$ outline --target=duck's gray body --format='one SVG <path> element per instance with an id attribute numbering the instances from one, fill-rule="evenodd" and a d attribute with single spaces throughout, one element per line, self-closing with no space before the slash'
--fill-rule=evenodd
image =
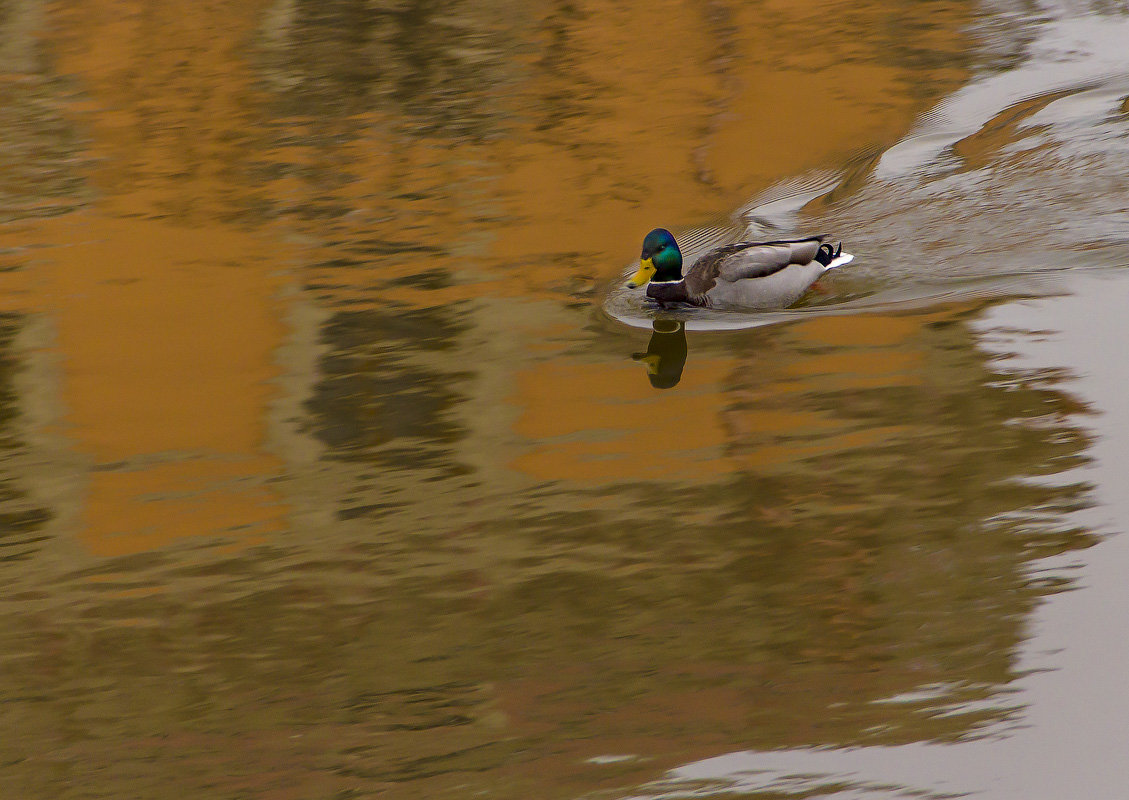
<path id="1" fill-rule="evenodd" d="M 824 236 L 816 236 L 803 239 L 765 242 L 743 242 L 715 249 L 697 260 L 680 281 L 649 283 L 646 295 L 660 302 L 682 302 L 704 307 L 757 309 L 784 308 L 794 304 L 823 273 L 852 259 L 849 254 L 836 253 L 830 258 L 825 247 L 822 256 L 819 250 Z"/>

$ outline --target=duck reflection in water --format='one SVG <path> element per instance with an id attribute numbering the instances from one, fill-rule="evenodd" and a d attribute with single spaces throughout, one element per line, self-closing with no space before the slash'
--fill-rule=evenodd
<path id="1" fill-rule="evenodd" d="M 654 320 L 653 331 L 646 353 L 636 353 L 632 355 L 633 360 L 640 362 L 646 367 L 648 377 L 653 387 L 661 389 L 671 388 L 678 384 L 681 378 L 687 355 L 687 346 L 684 322 L 676 320 Z"/>

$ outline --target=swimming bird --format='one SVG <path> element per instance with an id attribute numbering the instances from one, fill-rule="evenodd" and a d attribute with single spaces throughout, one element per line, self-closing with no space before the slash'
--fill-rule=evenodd
<path id="1" fill-rule="evenodd" d="M 667 229 L 657 228 L 644 238 L 639 269 L 626 285 L 631 288 L 647 285 L 646 296 L 664 305 L 671 303 L 683 303 L 707 308 L 720 307 L 752 309 L 784 308 L 795 303 L 814 282 L 827 270 L 849 262 L 854 256 L 842 252 L 842 247 L 823 243 L 824 236 L 814 236 L 800 239 L 734 243 L 713 249 L 695 261 L 684 276 L 682 270 L 682 254 L 672 234 Z"/>

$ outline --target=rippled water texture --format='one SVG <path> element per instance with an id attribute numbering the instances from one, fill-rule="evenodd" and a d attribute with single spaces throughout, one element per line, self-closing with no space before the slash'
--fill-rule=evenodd
<path id="1" fill-rule="evenodd" d="M 1124 543 L 1128 368 L 1121 352 L 1129 292 L 1129 7 L 1105 3 L 797 0 L 530 3 L 408 0 L 171 3 L 11 1 L 0 5 L 0 391 L 0 797 L 279 800 L 386 798 L 980 797 L 995 800 L 1123 797 L 1129 554 Z M 829 232 L 857 256 L 791 310 L 769 314 L 653 313 L 619 279 L 655 225 L 675 229 L 691 249 L 745 234 Z"/>

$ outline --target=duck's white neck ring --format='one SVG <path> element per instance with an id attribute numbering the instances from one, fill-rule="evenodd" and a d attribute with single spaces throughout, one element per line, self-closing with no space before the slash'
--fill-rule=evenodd
<path id="1" fill-rule="evenodd" d="M 679 283 L 683 282 L 684 278 L 679 278 L 681 279 L 666 281 L 650 281 L 651 284 L 660 285 L 670 285 Z"/>

